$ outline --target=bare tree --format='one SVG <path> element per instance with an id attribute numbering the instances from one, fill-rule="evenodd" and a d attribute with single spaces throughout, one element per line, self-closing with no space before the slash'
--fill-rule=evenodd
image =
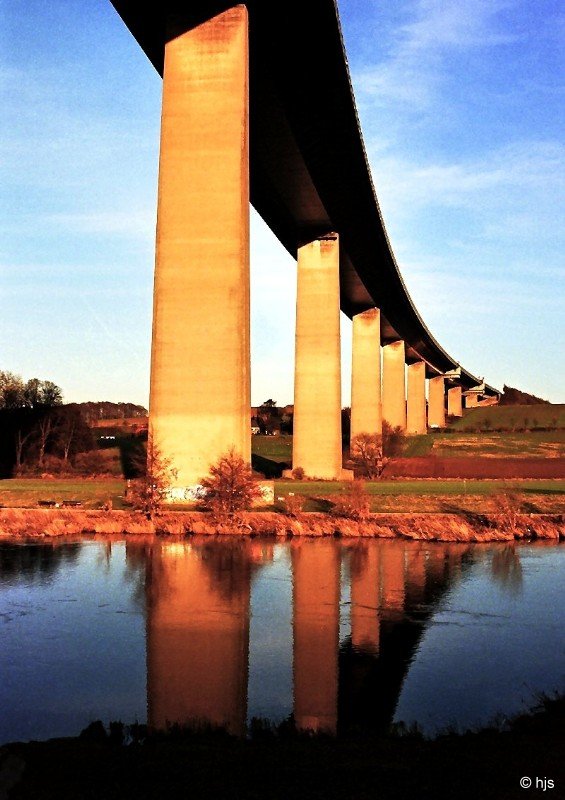
<path id="1" fill-rule="evenodd" d="M 53 416 L 49 413 L 43 416 L 39 421 L 36 430 L 38 438 L 38 466 L 43 467 L 46 446 L 49 439 L 52 434 L 54 427 L 54 423 Z"/>
<path id="2" fill-rule="evenodd" d="M 16 473 L 19 473 L 21 471 L 23 455 L 23 450 L 25 445 L 32 436 L 33 434 L 33 429 L 29 430 L 26 434 L 23 434 L 21 428 L 16 431 L 15 442 L 16 468 Z"/>
<path id="3" fill-rule="evenodd" d="M 135 464 L 141 477 L 132 481 L 128 497 L 135 509 L 143 512 L 149 517 L 158 512 L 169 491 L 172 482 L 177 476 L 177 471 L 172 465 L 172 460 L 164 456 L 159 447 L 155 444 L 153 437 L 149 434 L 146 454 L 140 454 L 135 460 Z"/>
<path id="4" fill-rule="evenodd" d="M 377 434 L 372 434 L 363 432 L 354 436 L 351 442 L 350 453 L 351 458 L 355 465 L 370 479 L 378 478 L 382 471 L 383 465 L 382 442 L 382 437 Z"/>

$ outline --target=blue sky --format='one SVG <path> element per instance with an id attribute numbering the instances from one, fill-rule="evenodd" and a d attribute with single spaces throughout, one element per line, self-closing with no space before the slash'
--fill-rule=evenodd
<path id="1" fill-rule="evenodd" d="M 390 238 L 409 291 L 430 330 L 453 357 L 495 386 L 507 383 L 558 402 L 565 402 L 563 314 L 563 96 L 565 12 L 558 0 L 362 0 L 338 0 L 348 57 L 370 164 Z M 58 382 L 67 401 L 106 399 L 147 404 L 161 81 L 108 0 L 2 0 L 0 7 L 0 165 L 0 368 Z M 252 400 L 256 404 L 271 396 L 282 404 L 293 400 L 295 265 L 256 214 L 252 213 Z M 350 322 L 342 316 L 344 405 L 349 402 Z"/>

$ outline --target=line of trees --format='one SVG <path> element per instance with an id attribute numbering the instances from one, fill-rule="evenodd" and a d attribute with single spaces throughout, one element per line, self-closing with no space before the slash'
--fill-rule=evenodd
<path id="1" fill-rule="evenodd" d="M 79 454 L 85 455 L 85 451 L 91 451 L 95 446 L 92 434 L 77 405 L 63 405 L 62 390 L 52 381 L 33 378 L 24 382 L 19 375 L 0 370 L 0 477 L 7 477 L 24 474 L 40 474 L 56 466 L 59 470 L 73 471 L 77 465 L 73 462 Z"/>

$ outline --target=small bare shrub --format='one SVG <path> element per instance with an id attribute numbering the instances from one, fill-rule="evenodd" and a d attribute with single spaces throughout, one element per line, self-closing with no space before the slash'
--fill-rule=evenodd
<path id="1" fill-rule="evenodd" d="M 364 481 L 360 480 L 356 480 L 349 483 L 343 494 L 331 498 L 334 504 L 332 511 L 335 515 L 349 519 L 358 520 L 363 520 L 369 517 L 370 509 L 370 497 L 366 491 Z"/>
<path id="2" fill-rule="evenodd" d="M 377 434 L 373 434 L 362 432 L 351 439 L 350 456 L 354 464 L 363 475 L 370 479 L 378 478 L 382 472 L 383 466 L 382 437 Z"/>
<path id="3" fill-rule="evenodd" d="M 297 517 L 302 513 L 306 499 L 303 495 L 289 494 L 282 499 L 282 509 L 285 514 L 291 517 Z"/>
<path id="4" fill-rule="evenodd" d="M 217 463 L 210 467 L 210 475 L 200 481 L 205 493 L 202 503 L 203 508 L 211 512 L 217 518 L 232 517 L 238 512 L 250 508 L 254 501 L 260 497 L 261 491 L 252 474 L 251 466 L 245 462 L 240 455 L 232 449 L 220 458 Z"/>
<path id="5" fill-rule="evenodd" d="M 510 489 L 506 489 L 499 492 L 493 496 L 492 500 L 496 516 L 496 521 L 499 528 L 504 531 L 515 534 L 518 526 L 518 518 L 521 510 L 523 499 L 520 494 Z"/>
<path id="6" fill-rule="evenodd" d="M 304 470 L 302 467 L 298 466 L 293 469 L 291 474 L 292 474 L 293 479 L 298 480 L 303 480 L 305 475 Z"/>
<path id="7" fill-rule="evenodd" d="M 150 435 L 147 442 L 147 450 L 145 455 L 140 455 L 137 467 L 142 477 L 129 482 L 128 489 L 128 499 L 134 509 L 143 512 L 149 517 L 158 512 L 168 493 L 172 482 L 177 478 L 177 470 L 173 468 L 171 459 L 165 457 Z"/>

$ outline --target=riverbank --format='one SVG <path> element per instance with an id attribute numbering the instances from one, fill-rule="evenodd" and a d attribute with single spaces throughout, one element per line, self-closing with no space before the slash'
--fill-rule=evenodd
<path id="1" fill-rule="evenodd" d="M 565 541 L 565 514 L 533 514 L 473 513 L 462 510 L 458 513 L 372 513 L 362 520 L 350 519 L 327 513 L 302 512 L 293 517 L 279 512 L 241 512 L 232 520 L 217 521 L 209 513 L 194 511 L 170 511 L 149 518 L 137 512 L 50 508 L 46 509 L 4 508 L 0 510 L 0 539 L 38 539 L 68 537 L 86 534 L 103 535 L 159 535 L 166 536 L 221 535 L 334 537 L 399 538 L 424 541 L 481 542 L 527 540 Z"/>
<path id="2" fill-rule="evenodd" d="M 462 734 L 451 732 L 426 740 L 415 730 L 397 730 L 384 735 L 364 734 L 338 739 L 323 735 L 313 736 L 255 726 L 248 739 L 234 738 L 220 731 L 189 732 L 178 731 L 149 737 L 143 738 L 123 745 L 119 726 L 114 725 L 113 736 L 106 736 L 101 722 L 94 725 L 80 737 L 11 744 L 0 749 L 0 794 L 5 787 L 11 799 L 60 800 L 88 798 L 119 800 L 165 797 L 213 800 L 218 799 L 306 800 L 364 800 L 369 797 L 384 800 L 412 799 L 427 800 L 459 799 L 510 800 L 528 795 L 524 789 L 559 797 L 563 786 L 564 697 L 542 698 L 539 708 L 505 722 L 474 732 Z"/>

